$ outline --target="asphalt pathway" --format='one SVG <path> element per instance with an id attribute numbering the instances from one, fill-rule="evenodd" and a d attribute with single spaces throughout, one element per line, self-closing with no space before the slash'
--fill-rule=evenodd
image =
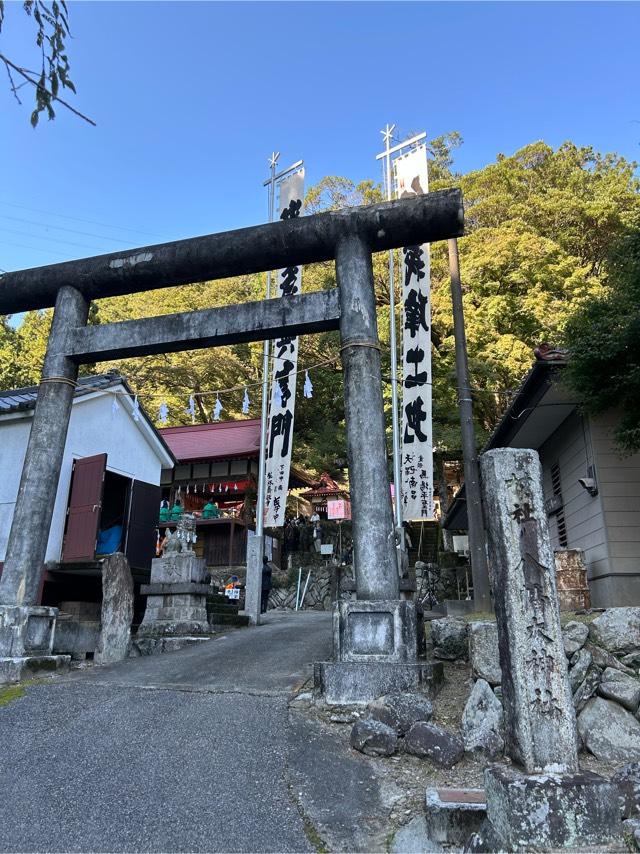
<path id="1" fill-rule="evenodd" d="M 305 612 L 297 614 L 274 614 L 264 626 L 232 633 L 178 652 L 129 660 L 116 665 L 76 672 L 67 677 L 29 686 L 25 696 L 0 709 L 0 851 L 138 852 L 305 852 L 314 850 L 287 785 L 287 703 L 293 689 L 310 677 L 313 662 L 331 656 L 330 614 Z"/>

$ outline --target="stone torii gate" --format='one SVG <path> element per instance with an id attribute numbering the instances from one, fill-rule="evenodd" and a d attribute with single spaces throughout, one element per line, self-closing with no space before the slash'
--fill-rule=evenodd
<path id="1" fill-rule="evenodd" d="M 336 628 L 337 659 L 343 661 L 390 664 L 412 660 L 411 603 L 400 602 L 394 528 L 387 470 L 379 345 L 371 254 L 379 251 L 453 238 L 463 234 L 463 208 L 460 190 L 443 190 L 419 197 L 300 218 L 5 274 L 0 277 L 0 315 L 55 306 L 49 341 L 0 584 L 0 662 L 16 676 L 32 657 L 50 654 L 57 609 L 36 606 L 79 365 L 129 356 L 163 353 L 340 329 L 353 521 L 354 560 L 358 603 L 341 610 Z M 87 325 L 90 300 L 322 261 L 336 259 L 337 289 L 239 305 L 94 326 Z M 256 543 L 247 570 L 247 611 L 258 622 L 262 543 Z"/>

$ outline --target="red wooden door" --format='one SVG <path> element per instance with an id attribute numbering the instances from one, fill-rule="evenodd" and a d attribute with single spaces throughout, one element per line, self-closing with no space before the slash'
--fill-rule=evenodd
<path id="1" fill-rule="evenodd" d="M 151 568 L 151 561 L 155 557 L 156 535 L 161 497 L 161 487 L 141 481 L 134 481 L 130 493 L 130 501 L 126 540 L 125 553 L 131 568 L 147 570 Z"/>
<path id="2" fill-rule="evenodd" d="M 107 454 L 101 454 L 74 461 L 73 476 L 68 510 L 67 527 L 63 547 L 62 562 L 90 561 L 94 559 L 99 525 Z"/>

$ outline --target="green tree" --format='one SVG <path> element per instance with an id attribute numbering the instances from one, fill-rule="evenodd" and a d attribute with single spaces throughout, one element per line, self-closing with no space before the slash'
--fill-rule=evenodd
<path id="1" fill-rule="evenodd" d="M 566 328 L 566 343 L 570 350 L 570 358 L 565 373 L 567 381 L 579 397 L 586 412 L 594 416 L 612 408 L 620 411 L 620 418 L 615 433 L 616 442 L 621 451 L 628 454 L 640 451 L 640 230 L 634 229 L 618 241 L 608 260 L 608 284 L 599 296 L 581 306 L 570 319 Z"/>
<path id="2" fill-rule="evenodd" d="M 31 114 L 30 120 L 33 127 L 37 126 L 41 112 L 45 112 L 50 120 L 55 119 L 54 103 L 59 103 L 76 115 L 95 126 L 95 122 L 80 112 L 60 96 L 61 89 L 67 89 L 76 94 L 75 86 L 70 77 L 70 65 L 67 53 L 67 41 L 71 36 L 68 20 L 68 10 L 65 0 L 54 0 L 50 3 L 46 3 L 41 0 L 23 0 L 22 9 L 34 21 L 38 71 L 34 71 L 10 59 L 4 52 L 0 51 L 0 60 L 4 65 L 8 76 L 10 89 L 18 103 L 22 103 L 19 93 L 20 88 L 27 83 L 35 89 L 35 108 Z M 5 27 L 6 6 L 4 0 L 0 0 L 0 35 Z M 19 6 L 14 2 L 13 7 Z"/>

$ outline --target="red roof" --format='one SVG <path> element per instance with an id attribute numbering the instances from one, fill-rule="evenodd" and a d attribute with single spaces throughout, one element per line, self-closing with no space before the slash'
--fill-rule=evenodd
<path id="1" fill-rule="evenodd" d="M 260 418 L 235 421 L 224 421 L 206 424 L 199 424 L 176 427 L 162 428 L 158 431 L 179 462 L 188 462 L 198 460 L 252 457 L 258 457 L 260 442 Z"/>

